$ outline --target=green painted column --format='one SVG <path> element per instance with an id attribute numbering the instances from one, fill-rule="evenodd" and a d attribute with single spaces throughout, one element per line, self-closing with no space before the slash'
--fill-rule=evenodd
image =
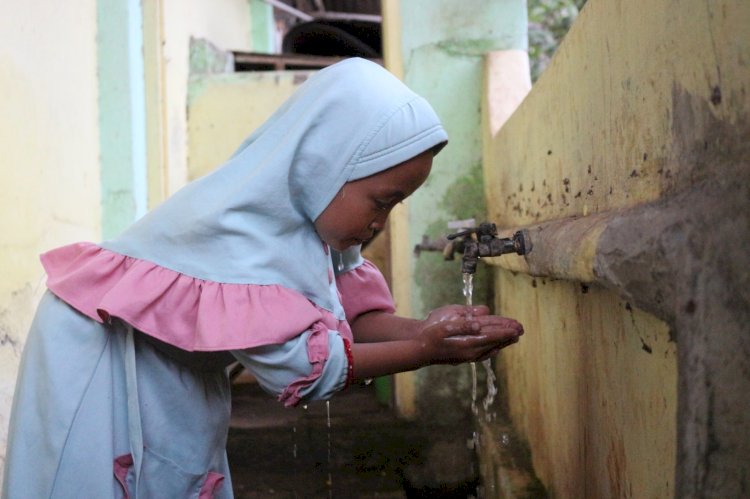
<path id="1" fill-rule="evenodd" d="M 482 137 L 481 115 L 484 57 L 488 52 L 507 50 L 528 50 L 527 9 L 525 0 L 506 0 L 489 2 L 482 0 L 412 0 L 399 2 L 398 13 L 400 20 L 401 57 L 404 82 L 428 100 L 436 110 L 449 134 L 449 144 L 435 159 L 432 172 L 426 184 L 413 195 L 409 202 L 408 224 L 409 244 L 412 248 L 426 235 L 435 238 L 448 233 L 448 221 L 470 218 L 485 219 L 485 200 L 482 171 Z M 468 431 L 461 422 L 470 417 L 472 375 L 468 365 L 456 366 L 435 366 L 417 371 L 414 375 L 414 402 L 417 417 L 460 431 Z M 463 303 L 460 261 L 444 261 L 440 253 L 423 253 L 416 259 L 413 255 L 410 295 L 412 317 L 423 318 L 430 309 L 449 303 Z M 474 304 L 491 304 L 492 274 L 486 269 L 475 276 Z M 480 383 L 483 371 L 479 365 Z"/>
<path id="2" fill-rule="evenodd" d="M 385 0 L 386 58 L 389 68 L 432 104 L 448 132 L 449 144 L 435 159 L 432 172 L 425 185 L 410 198 L 406 212 L 397 212 L 391 227 L 393 234 L 392 267 L 400 270 L 398 283 L 393 277 L 392 287 L 400 309 L 418 319 L 430 310 L 445 304 L 463 302 L 459 255 L 455 261 L 444 261 L 440 253 L 422 252 L 418 258 L 408 252 L 426 235 L 435 239 L 448 233 L 448 221 L 470 218 L 483 219 L 487 210 L 483 177 L 483 140 L 482 113 L 485 55 L 493 51 L 527 51 L 527 13 L 525 0 L 466 0 L 459 2 L 448 0 Z M 474 365 L 477 376 L 473 376 L 471 365 L 433 366 L 395 376 L 396 405 L 402 416 L 419 419 L 435 435 L 426 454 L 432 457 L 409 479 L 434 488 L 478 481 L 477 455 L 472 446 L 477 440 L 477 420 L 472 412 L 472 380 L 477 380 L 476 407 L 481 408 L 487 391 L 483 364 Z M 475 276 L 474 303 L 492 305 L 492 271 L 482 265 Z M 483 445 L 494 445 L 491 440 L 483 440 Z"/>
<path id="3" fill-rule="evenodd" d="M 275 36 L 275 29 L 273 9 L 271 5 L 260 0 L 249 0 L 252 51 L 260 53 L 273 53 L 275 46 L 274 40 Z"/>
<path id="4" fill-rule="evenodd" d="M 526 1 L 522 0 L 505 0 L 488 2 L 484 0 L 467 0 L 459 2 L 448 0 L 412 0 L 400 2 L 402 51 L 405 83 L 433 104 L 448 132 L 451 142 L 436 158 L 428 183 L 414 195 L 410 203 L 409 234 L 412 247 L 420 241 L 423 233 L 445 231 L 445 222 L 454 219 L 481 215 L 485 212 L 482 187 L 474 192 L 471 184 L 476 184 L 482 160 L 481 100 L 483 55 L 492 51 L 515 49 L 526 50 L 528 45 Z M 424 287 L 447 286 L 455 290 L 450 296 L 460 297 L 460 276 L 457 269 L 454 282 L 425 282 L 429 276 L 425 276 L 413 286 L 412 307 L 415 317 L 423 314 L 435 304 L 425 302 Z M 476 195 L 478 199 L 458 199 Z"/>
<path id="5" fill-rule="evenodd" d="M 97 51 L 99 86 L 99 123 L 100 131 L 102 210 L 102 233 L 104 240 L 113 237 L 145 213 L 147 205 L 147 178 L 146 159 L 144 65 L 143 60 L 143 22 L 140 0 L 97 0 Z"/>

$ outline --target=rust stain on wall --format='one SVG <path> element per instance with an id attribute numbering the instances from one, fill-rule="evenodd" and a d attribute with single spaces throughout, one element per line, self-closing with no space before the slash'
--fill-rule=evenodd
<path id="1" fill-rule="evenodd" d="M 523 322 L 527 331 L 520 344 L 500 353 L 500 371 L 508 383 L 508 406 L 513 424 L 529 443 L 534 469 L 552 495 L 563 497 L 656 497 L 743 496 L 750 493 L 750 278 L 746 255 L 750 242 L 750 41 L 750 4 L 737 0 L 710 2 L 690 0 L 677 9 L 665 0 L 645 3 L 590 1 L 558 52 L 555 61 L 488 148 L 487 174 L 490 218 L 508 231 L 528 227 L 535 248 L 522 265 L 509 259 L 508 270 L 497 269 L 498 310 Z"/>

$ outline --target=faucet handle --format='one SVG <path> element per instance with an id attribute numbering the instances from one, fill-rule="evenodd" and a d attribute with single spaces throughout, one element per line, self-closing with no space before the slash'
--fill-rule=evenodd
<path id="1" fill-rule="evenodd" d="M 447 229 L 456 229 L 461 230 L 473 227 L 476 225 L 476 220 L 473 218 L 468 218 L 470 219 L 455 220 L 447 222 Z"/>
<path id="2" fill-rule="evenodd" d="M 487 222 L 483 222 L 477 227 L 472 227 L 450 235 L 446 236 L 449 241 L 457 238 L 469 236 L 473 234 L 477 235 L 478 239 L 483 240 L 494 238 L 497 234 L 496 224 Z"/>
<path id="3" fill-rule="evenodd" d="M 462 237 L 470 236 L 472 234 L 476 232 L 476 228 L 471 228 L 456 233 L 450 234 L 446 236 L 448 240 L 453 240 Z"/>

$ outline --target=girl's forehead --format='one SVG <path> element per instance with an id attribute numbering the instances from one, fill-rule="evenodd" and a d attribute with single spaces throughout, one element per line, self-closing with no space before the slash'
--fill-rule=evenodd
<path id="1" fill-rule="evenodd" d="M 409 195 L 424 182 L 429 174 L 432 163 L 432 154 L 428 152 L 419 155 L 398 165 L 368 177 L 352 182 L 359 183 L 368 188 L 395 197 L 399 196 L 403 198 Z"/>

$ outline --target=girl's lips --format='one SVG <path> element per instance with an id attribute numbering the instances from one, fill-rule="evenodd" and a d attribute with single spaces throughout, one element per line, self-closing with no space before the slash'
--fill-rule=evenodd
<path id="1" fill-rule="evenodd" d="M 366 243 L 374 238 L 377 233 L 376 231 L 368 231 L 366 236 L 365 236 L 361 238 L 355 238 L 358 243 L 358 244 L 362 244 Z"/>
<path id="2" fill-rule="evenodd" d="M 361 244 L 360 239 L 351 238 L 341 241 L 340 245 L 341 247 L 340 248 L 336 247 L 333 248 L 339 251 L 342 251 L 351 247 Z"/>
<path id="3" fill-rule="evenodd" d="M 371 234 L 366 237 L 362 238 L 355 237 L 345 240 L 344 242 L 347 246 L 348 247 L 356 245 L 361 245 L 372 239 L 373 235 L 372 236 Z"/>

